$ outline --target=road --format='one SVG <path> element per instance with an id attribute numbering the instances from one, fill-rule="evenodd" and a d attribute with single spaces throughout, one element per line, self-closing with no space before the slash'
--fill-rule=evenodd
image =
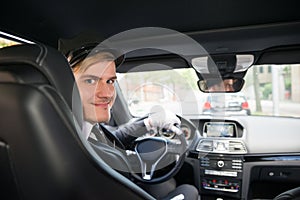
<path id="1" fill-rule="evenodd" d="M 143 103 L 136 104 L 131 107 L 130 108 L 133 115 L 138 116 L 143 116 L 150 112 L 152 107 L 155 105 L 159 104 L 164 108 L 170 110 L 175 113 L 182 115 L 197 115 L 202 113 L 202 107 L 204 103 L 200 101 L 196 102 L 197 101 L 186 101 L 182 102 L 159 102 Z M 300 117 L 300 103 L 296 103 L 290 102 L 285 101 L 280 103 L 278 116 L 285 116 Z M 262 111 L 261 113 L 256 112 L 255 100 L 248 100 L 249 106 L 252 114 L 255 115 L 273 115 L 273 103 L 272 101 L 264 100 L 261 101 Z"/>
<path id="2" fill-rule="evenodd" d="M 300 103 L 296 103 L 287 101 L 282 101 L 284 102 L 280 102 L 279 107 L 279 111 L 278 115 L 281 116 L 287 116 L 300 117 Z M 273 102 L 268 100 L 262 100 L 261 102 L 262 110 L 262 114 L 265 115 L 273 115 Z M 255 113 L 256 105 L 254 100 L 248 100 L 249 106 L 251 110 L 252 113 Z"/>

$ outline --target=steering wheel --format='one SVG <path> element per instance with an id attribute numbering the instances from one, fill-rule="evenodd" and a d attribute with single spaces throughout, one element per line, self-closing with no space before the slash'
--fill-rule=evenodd
<path id="1" fill-rule="evenodd" d="M 295 200 L 300 199 L 300 187 L 299 187 L 292 189 L 282 193 L 275 197 L 273 200 Z"/>
<path id="2" fill-rule="evenodd" d="M 135 151 L 137 155 L 139 161 L 140 167 L 141 172 L 131 172 L 132 176 L 139 181 L 145 183 L 159 183 L 167 180 L 174 176 L 178 172 L 182 165 L 185 159 L 187 148 L 187 143 L 183 133 L 179 135 L 175 135 L 174 139 L 170 139 L 163 137 L 152 137 L 140 138 L 135 141 Z M 174 164 L 171 169 L 163 175 L 155 176 L 155 172 L 161 168 L 168 166 L 170 164 Z M 171 155 L 172 160 L 166 158 Z M 169 161 L 164 161 L 164 159 Z"/>

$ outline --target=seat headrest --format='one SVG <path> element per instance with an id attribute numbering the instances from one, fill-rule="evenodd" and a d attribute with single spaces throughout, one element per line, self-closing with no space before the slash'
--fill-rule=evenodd
<path id="1" fill-rule="evenodd" d="M 64 56 L 57 50 L 53 48 L 38 44 L 21 44 L 23 45 L 18 45 L 4 48 L 0 49 L 0 72 L 5 73 L 10 72 L 17 76 L 16 79 L 20 78 L 19 82 L 28 82 L 32 84 L 36 84 L 46 82 L 57 90 L 63 97 L 71 109 L 72 107 L 72 102 L 74 86 L 76 87 L 74 77 L 71 69 L 68 62 Z"/>

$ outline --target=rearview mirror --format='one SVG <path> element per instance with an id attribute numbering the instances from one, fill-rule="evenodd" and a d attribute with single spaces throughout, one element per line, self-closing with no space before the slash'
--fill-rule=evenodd
<path id="1" fill-rule="evenodd" d="M 199 89 L 203 92 L 210 93 L 231 92 L 239 92 L 242 88 L 244 84 L 244 79 L 240 78 L 228 78 L 224 79 L 216 78 L 210 78 L 208 79 L 200 80 L 198 81 L 198 85 Z"/>

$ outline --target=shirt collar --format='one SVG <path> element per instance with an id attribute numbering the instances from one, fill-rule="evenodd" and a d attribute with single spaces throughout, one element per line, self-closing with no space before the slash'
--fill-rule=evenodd
<path id="1" fill-rule="evenodd" d="M 88 139 L 92 129 L 94 125 L 89 122 L 85 121 L 84 120 L 83 125 L 82 131 L 85 139 L 87 140 Z"/>

